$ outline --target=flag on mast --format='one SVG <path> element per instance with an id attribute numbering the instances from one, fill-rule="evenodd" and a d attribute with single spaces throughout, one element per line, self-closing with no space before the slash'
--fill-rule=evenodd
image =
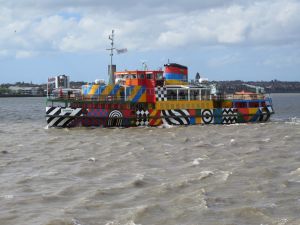
<path id="1" fill-rule="evenodd" d="M 118 55 L 119 54 L 126 53 L 128 51 L 127 48 L 122 48 L 124 49 L 116 49 Z"/>

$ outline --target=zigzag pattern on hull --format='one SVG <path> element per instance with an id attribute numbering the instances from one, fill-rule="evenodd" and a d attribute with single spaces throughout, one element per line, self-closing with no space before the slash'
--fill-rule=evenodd
<path id="1" fill-rule="evenodd" d="M 238 118 L 237 114 L 236 109 L 232 108 L 223 108 L 222 111 L 222 123 L 225 124 L 232 124 L 236 123 Z"/>
<path id="2" fill-rule="evenodd" d="M 189 125 L 190 123 L 190 121 L 189 116 L 190 116 L 188 111 L 184 109 L 179 109 L 181 110 L 162 110 L 161 112 L 163 117 L 165 117 L 162 120 L 164 124 L 173 125 Z"/>
<path id="3" fill-rule="evenodd" d="M 54 107 L 46 107 L 46 118 L 48 127 L 68 127 L 69 124 L 73 121 L 75 117 L 83 115 L 82 114 L 82 108 L 78 108 L 72 109 L 73 108 Z"/>

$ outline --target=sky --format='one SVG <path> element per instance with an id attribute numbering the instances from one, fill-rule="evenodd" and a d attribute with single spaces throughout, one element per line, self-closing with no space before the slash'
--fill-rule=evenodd
<path id="1" fill-rule="evenodd" d="M 300 0 L 175 0 L 169 1 L 161 0 L 43 0 L 0 0 L 0 83 L 28 82 L 39 83 L 45 83 L 48 77 L 64 74 L 69 75 L 73 81 L 84 81 L 91 82 L 97 79 L 107 79 L 107 67 L 110 61 L 109 53 L 106 49 L 110 47 L 108 36 L 113 28 L 115 32 L 115 47 L 119 49 L 128 48 L 128 53 L 114 55 L 113 61 L 117 66 L 117 71 L 143 69 L 143 63 L 147 64 L 148 69 L 158 69 L 163 67 L 168 61 L 188 66 L 190 79 L 194 78 L 197 72 L 211 80 L 233 80 L 256 81 L 267 80 L 300 81 Z"/>

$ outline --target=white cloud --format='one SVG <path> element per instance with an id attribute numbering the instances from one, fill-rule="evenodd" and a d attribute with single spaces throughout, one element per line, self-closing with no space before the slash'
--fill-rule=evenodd
<path id="1" fill-rule="evenodd" d="M 36 56 L 35 52 L 27 51 L 18 51 L 16 52 L 16 56 L 17 60 L 19 58 L 30 58 L 34 56 L 35 54 Z"/>
<path id="2" fill-rule="evenodd" d="M 1 1 L 0 16 L 0 51 L 9 51 L 8 55 L 15 54 L 16 58 L 25 55 L 25 52 L 36 52 L 32 54 L 27 54 L 28 57 L 37 53 L 47 51 L 75 52 L 90 51 L 102 51 L 110 45 L 107 36 L 113 27 L 116 31 L 116 42 L 119 47 L 126 47 L 132 50 L 149 50 L 167 48 L 175 48 L 180 46 L 247 45 L 259 46 L 264 45 L 282 45 L 293 44 L 298 46 L 300 42 L 300 2 L 295 0 L 285 0 L 244 1 L 234 0 L 229 1 L 215 0 L 200 1 L 194 0 L 184 1 L 161 2 L 157 0 L 149 1 L 139 1 L 138 5 L 135 1 L 112 1 L 114 2 L 92 0 L 82 1 L 81 0 L 56 2 L 48 0 L 38 2 L 31 0 L 23 1 Z"/>
<path id="3" fill-rule="evenodd" d="M 212 58 L 208 60 L 208 66 L 213 67 L 220 67 L 232 64 L 236 64 L 240 62 L 241 60 L 241 58 L 239 54 L 235 53 L 233 54 L 229 54 L 217 57 Z"/>

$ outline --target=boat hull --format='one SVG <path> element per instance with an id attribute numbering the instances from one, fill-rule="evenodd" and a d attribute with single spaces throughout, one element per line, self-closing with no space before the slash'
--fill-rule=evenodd
<path id="1" fill-rule="evenodd" d="M 99 108 L 95 105 L 76 104 L 67 107 L 55 106 L 46 107 L 46 119 L 48 127 L 59 127 L 63 128 L 76 127 L 125 127 L 148 126 L 175 125 L 187 125 L 210 124 L 225 124 L 246 123 L 267 122 L 274 112 L 271 105 L 261 107 L 247 108 L 237 108 L 233 107 L 225 108 L 213 108 L 209 107 L 205 108 L 189 108 L 165 109 L 167 108 L 159 109 L 153 108 L 153 105 L 143 104 L 132 105 L 116 104 L 112 105 L 106 104 L 106 108 Z"/>

